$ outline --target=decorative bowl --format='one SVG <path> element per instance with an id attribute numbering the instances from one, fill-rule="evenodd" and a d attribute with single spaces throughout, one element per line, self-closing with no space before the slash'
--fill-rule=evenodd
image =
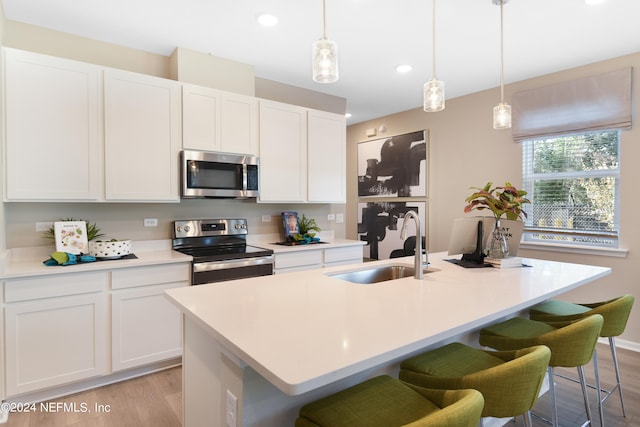
<path id="1" fill-rule="evenodd" d="M 131 254 L 131 240 L 116 240 L 104 241 L 98 240 L 89 242 L 89 254 L 97 258 L 108 259 L 114 259 Z"/>

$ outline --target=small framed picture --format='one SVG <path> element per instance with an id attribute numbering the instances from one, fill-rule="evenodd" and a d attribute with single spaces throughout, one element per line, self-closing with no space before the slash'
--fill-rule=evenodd
<path id="1" fill-rule="evenodd" d="M 61 252 L 65 252 L 75 254 L 88 253 L 88 242 L 86 225 L 86 221 L 58 221 L 54 223 L 54 231 L 56 246 L 56 251 Z"/>
<path id="2" fill-rule="evenodd" d="M 294 235 L 299 233 L 299 227 L 298 223 L 297 212 L 292 212 L 282 212 L 282 216 L 284 231 L 285 240 L 289 241 L 292 240 Z"/>

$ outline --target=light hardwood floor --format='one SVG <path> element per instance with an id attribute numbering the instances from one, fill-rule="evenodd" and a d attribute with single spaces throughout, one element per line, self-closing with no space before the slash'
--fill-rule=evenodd
<path id="1" fill-rule="evenodd" d="M 85 403 L 92 413 L 79 413 L 69 412 L 47 413 L 38 410 L 34 413 L 12 413 L 5 427 L 56 427 L 63 426 L 86 427 L 181 427 L 181 368 L 178 367 L 134 379 L 54 400 L 55 403 L 75 404 L 79 408 L 81 403 Z M 618 353 L 622 377 L 627 417 L 622 417 L 618 396 L 612 396 L 605 404 L 605 421 L 607 427 L 623 427 L 640 426 L 640 353 L 619 349 Z M 560 424 L 565 427 L 572 427 L 581 425 L 585 419 L 583 403 L 579 385 L 563 379 L 556 379 Z M 602 385 L 609 386 L 615 381 L 608 345 L 598 344 Z M 533 411 L 545 416 L 549 413 L 548 395 L 544 395 L 536 405 Z M 590 397 L 595 426 L 599 426 L 595 390 L 590 390 Z M 98 412 L 93 409 L 96 404 L 110 406 L 110 412 Z M 591 363 L 586 367 L 588 379 L 593 380 L 593 369 Z M 546 423 L 534 417 L 534 427 L 549 426 Z M 506 426 L 522 426 L 522 420 L 519 416 L 515 423 L 510 423 Z M 575 376 L 575 369 L 567 370 L 557 370 Z"/>

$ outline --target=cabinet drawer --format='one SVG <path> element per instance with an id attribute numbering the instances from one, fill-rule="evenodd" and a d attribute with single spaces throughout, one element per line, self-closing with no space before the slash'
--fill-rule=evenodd
<path id="1" fill-rule="evenodd" d="M 363 251 L 362 246 L 351 246 L 347 247 L 344 247 L 328 249 L 325 250 L 324 261 L 326 263 L 331 263 L 343 261 L 348 260 L 357 260 L 361 261 L 363 256 Z"/>
<path id="2" fill-rule="evenodd" d="M 92 272 L 90 273 L 78 273 L 32 277 L 21 279 L 12 279 L 5 282 L 5 303 L 55 297 L 97 292 L 101 292 L 105 290 L 107 281 L 108 273 L 104 272 Z"/>
<path id="3" fill-rule="evenodd" d="M 322 262 L 322 250 L 304 250 L 302 251 L 275 255 L 275 269 L 315 265 L 321 266 Z"/>
<path id="4" fill-rule="evenodd" d="M 179 263 L 177 264 L 117 269 L 112 272 L 112 289 L 118 289 L 142 286 L 156 285 L 166 283 L 174 282 L 189 281 L 190 277 L 190 263 Z"/>

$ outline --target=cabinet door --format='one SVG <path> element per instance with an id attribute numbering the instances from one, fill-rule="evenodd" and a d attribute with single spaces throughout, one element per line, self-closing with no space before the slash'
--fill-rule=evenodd
<path id="1" fill-rule="evenodd" d="M 182 145 L 184 149 L 190 149 L 208 151 L 221 151 L 218 124 L 220 120 L 220 105 L 219 92 L 212 89 L 199 86 L 184 84 L 182 88 L 182 116 L 183 136 Z"/>
<path id="2" fill-rule="evenodd" d="M 106 199 L 119 201 L 179 201 L 178 183 L 179 153 L 181 145 L 180 84 L 174 81 L 133 73 L 115 70 L 105 70 L 104 78 L 105 92 L 105 183 Z"/>
<path id="3" fill-rule="evenodd" d="M 346 203 L 346 119 L 343 115 L 313 110 L 309 110 L 308 117 L 308 202 L 331 202 Z"/>
<path id="4" fill-rule="evenodd" d="M 181 356 L 182 352 L 182 327 L 180 310 L 169 301 L 164 295 L 164 290 L 183 286 L 187 286 L 189 282 L 178 282 L 116 291 L 112 292 L 112 367 L 113 371 L 131 368 L 155 362 Z"/>
<path id="5" fill-rule="evenodd" d="M 5 307 L 6 347 L 6 393 L 10 396 L 64 384 L 83 379 L 107 374 L 105 341 L 106 337 L 105 310 L 104 295 L 100 293 L 87 294 L 12 303 L 7 303 Z"/>
<path id="6" fill-rule="evenodd" d="M 4 48 L 5 57 L 6 141 L 6 200 L 75 201 L 94 201 L 101 196 L 100 184 L 99 121 L 101 110 L 99 106 L 99 69 L 93 65 L 27 52 Z"/>
<path id="7" fill-rule="evenodd" d="M 301 202 L 306 201 L 307 149 L 306 137 L 307 131 L 306 109 L 281 103 L 260 101 L 260 138 L 259 142 L 260 162 L 260 202 Z"/>
<path id="8" fill-rule="evenodd" d="M 221 151 L 235 153 L 253 155 L 258 155 L 258 102 L 256 98 L 226 92 L 221 94 L 220 101 L 220 123 L 219 121 Z"/>

